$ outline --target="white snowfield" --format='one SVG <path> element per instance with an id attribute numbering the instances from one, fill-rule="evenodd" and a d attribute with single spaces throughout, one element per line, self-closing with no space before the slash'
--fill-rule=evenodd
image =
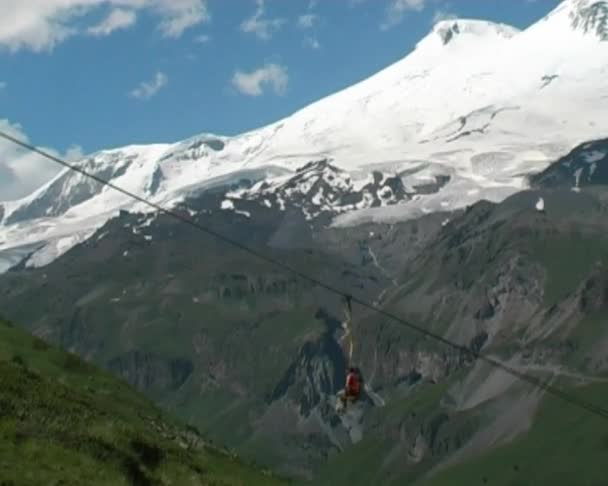
<path id="1" fill-rule="evenodd" d="M 420 196 L 398 205 L 350 211 L 335 218 L 336 225 L 352 225 L 368 220 L 399 220 L 434 211 L 456 209 L 483 199 L 498 201 L 526 187 L 525 175 L 541 170 L 581 142 L 606 136 L 608 109 L 608 1 L 566 0 L 541 20 L 522 31 L 503 24 L 463 19 L 440 21 L 407 57 L 365 80 L 315 103 L 274 124 L 233 137 L 205 134 L 178 143 L 128 147 L 94 153 L 79 164 L 116 185 L 169 207 L 197 190 L 240 177 L 258 180 L 285 176 L 310 161 L 328 158 L 337 166 L 349 172 L 355 180 L 365 180 L 372 169 L 401 175 L 406 186 L 423 183 L 436 175 L 448 175 L 451 179 L 438 193 Z M 44 265 L 90 235 L 121 209 L 150 211 L 146 206 L 67 169 L 27 198 L 0 204 L 0 272 L 21 259 L 25 253 L 35 252 L 28 265 Z"/>

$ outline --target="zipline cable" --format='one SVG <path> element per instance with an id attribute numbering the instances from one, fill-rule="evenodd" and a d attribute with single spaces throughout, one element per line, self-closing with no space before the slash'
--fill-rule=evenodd
<path id="1" fill-rule="evenodd" d="M 290 272 L 296 276 L 330 292 L 340 296 L 349 302 L 349 313 L 353 302 L 382 316 L 413 330 L 426 337 L 437 341 L 474 358 L 485 362 L 508 373 L 517 378 L 549 393 L 575 406 L 608 420 L 608 409 L 593 404 L 573 396 L 536 377 L 524 373 L 479 352 L 449 340 L 424 328 L 399 317 L 372 304 L 338 289 L 285 263 L 268 256 L 235 240 L 205 226 L 190 218 L 164 207 L 114 184 L 64 160 L 0 130 L 0 136 L 12 143 L 25 149 L 38 154 L 47 159 L 117 191 L 160 212 L 176 219 L 237 248 L 259 259 Z"/>

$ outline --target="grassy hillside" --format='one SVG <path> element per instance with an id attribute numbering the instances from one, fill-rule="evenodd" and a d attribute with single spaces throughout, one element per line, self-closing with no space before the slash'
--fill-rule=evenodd
<path id="1" fill-rule="evenodd" d="M 183 426 L 165 415 L 129 386 L 79 359 L 17 329 L 7 322 L 0 319 L 0 477 L 2 484 L 21 485 L 51 484 L 152 485 L 176 484 L 185 485 L 263 485 L 284 484 L 281 480 L 243 464 L 236 458 L 224 451 L 206 444 L 194 429 Z"/>

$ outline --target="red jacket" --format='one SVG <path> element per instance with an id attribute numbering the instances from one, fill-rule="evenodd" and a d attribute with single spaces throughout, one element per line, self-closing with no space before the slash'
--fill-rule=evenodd
<path id="1" fill-rule="evenodd" d="M 347 375 L 346 382 L 346 390 L 348 394 L 354 395 L 358 395 L 360 391 L 360 385 L 358 377 L 356 373 L 350 373 Z"/>

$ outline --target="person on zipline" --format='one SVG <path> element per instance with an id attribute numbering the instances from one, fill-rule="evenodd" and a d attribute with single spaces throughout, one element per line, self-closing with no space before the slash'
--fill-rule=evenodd
<path id="1" fill-rule="evenodd" d="M 346 376 L 346 381 L 345 388 L 338 393 L 338 397 L 341 402 L 341 410 L 345 410 L 348 402 L 354 402 L 359 398 L 361 389 L 361 383 L 360 376 L 356 369 L 352 367 L 350 367 Z"/>

